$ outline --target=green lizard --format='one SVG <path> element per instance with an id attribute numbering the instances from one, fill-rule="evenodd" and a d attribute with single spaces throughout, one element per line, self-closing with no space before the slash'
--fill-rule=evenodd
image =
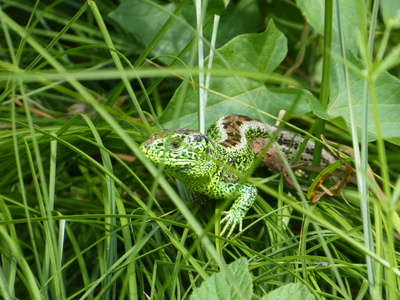
<path id="1" fill-rule="evenodd" d="M 242 231 L 242 222 L 247 212 L 253 204 L 257 196 L 257 190 L 255 185 L 239 181 L 252 170 L 255 159 L 255 155 L 251 147 L 251 142 L 256 138 L 264 138 L 268 140 L 271 134 L 277 134 L 276 139 L 281 151 L 286 154 L 289 163 L 296 154 L 296 151 L 303 139 L 297 134 L 286 130 L 281 130 L 277 133 L 277 127 L 243 115 L 230 115 L 219 118 L 204 134 L 197 131 L 185 129 L 177 129 L 173 132 L 165 130 L 153 135 L 141 144 L 140 148 L 151 161 L 158 165 L 162 163 L 165 167 L 165 172 L 181 181 L 193 194 L 196 198 L 217 199 L 235 199 L 229 211 L 222 213 L 226 215 L 220 223 L 227 223 L 221 232 L 221 236 L 229 229 L 227 237 L 231 235 L 235 227 L 239 224 L 239 230 Z M 299 163 L 312 164 L 315 141 L 309 141 L 299 159 Z M 327 166 L 337 160 L 323 148 L 321 166 Z"/>

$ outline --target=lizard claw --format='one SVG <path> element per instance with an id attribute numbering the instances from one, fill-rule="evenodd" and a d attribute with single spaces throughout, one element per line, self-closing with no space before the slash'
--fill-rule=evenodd
<path id="1" fill-rule="evenodd" d="M 230 228 L 226 237 L 229 238 L 233 232 L 237 224 L 238 226 L 239 224 L 239 232 L 243 231 L 242 230 L 242 219 L 234 214 L 232 211 L 226 211 L 221 213 L 224 215 L 227 215 L 221 220 L 221 224 L 225 223 L 226 221 L 226 224 L 223 229 L 221 233 L 221 236 L 223 236 L 226 231 Z"/>

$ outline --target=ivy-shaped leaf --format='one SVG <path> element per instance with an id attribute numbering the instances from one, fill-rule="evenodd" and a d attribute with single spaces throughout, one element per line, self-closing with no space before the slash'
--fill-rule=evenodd
<path id="1" fill-rule="evenodd" d="M 280 287 L 274 290 L 263 297 L 262 296 L 262 300 L 274 300 L 278 299 L 291 300 L 299 300 L 297 299 L 306 300 L 315 300 L 315 296 L 310 292 L 304 284 L 300 283 L 291 283 Z"/>
<path id="2" fill-rule="evenodd" d="M 301 89 L 283 88 L 268 89 L 263 82 L 258 80 L 231 76 L 231 70 L 243 70 L 271 74 L 283 60 L 287 53 L 287 39 L 276 27 L 272 20 L 265 32 L 257 34 L 245 34 L 238 36 L 219 49 L 213 64 L 213 69 L 223 69 L 226 73 L 226 77 L 212 77 L 206 111 L 206 124 L 209 125 L 221 116 L 229 114 L 242 114 L 260 118 L 260 112 L 266 112 L 276 117 L 281 109 L 290 110 L 298 115 L 302 115 L 310 110 L 307 101 L 313 95 Z M 198 88 L 192 85 L 187 89 L 183 83 L 175 93 L 160 119 L 160 123 L 166 128 L 171 128 L 174 124 L 179 127 L 197 129 L 198 101 Z M 182 108 L 176 120 L 177 112 Z"/>
<path id="3" fill-rule="evenodd" d="M 233 300 L 240 299 L 242 300 L 251 299 L 253 292 L 252 280 L 248 270 L 248 263 L 245 258 L 241 258 L 230 264 L 227 268 L 233 276 L 235 282 L 231 283 L 226 274 L 222 271 L 209 277 L 207 280 L 202 283 L 200 287 L 193 292 L 190 298 L 192 300 L 203 300 L 213 299 L 217 300 L 219 299 L 224 300 L 228 299 Z M 237 294 L 235 289 L 232 284 L 236 284 L 241 293 L 242 298 Z"/>

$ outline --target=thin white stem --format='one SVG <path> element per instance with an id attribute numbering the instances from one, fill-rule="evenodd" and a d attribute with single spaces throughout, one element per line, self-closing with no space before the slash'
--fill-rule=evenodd
<path id="1" fill-rule="evenodd" d="M 214 18 L 214 22 L 212 36 L 211 41 L 209 58 L 207 70 L 211 69 L 213 64 L 214 52 L 216 41 L 219 23 L 220 17 L 219 15 L 215 15 Z M 211 79 L 211 75 L 208 71 L 207 73 L 205 86 L 204 95 L 206 100 L 208 97 L 208 91 L 210 84 Z"/>
<path id="2" fill-rule="evenodd" d="M 204 74 L 204 53 L 203 38 L 202 5 L 202 0 L 196 0 L 196 5 L 197 31 L 198 43 L 197 41 L 198 47 L 198 56 L 199 78 L 199 87 L 200 85 L 199 92 L 199 128 L 200 132 L 205 133 L 205 114 L 206 102 L 204 86 L 205 77 Z"/>

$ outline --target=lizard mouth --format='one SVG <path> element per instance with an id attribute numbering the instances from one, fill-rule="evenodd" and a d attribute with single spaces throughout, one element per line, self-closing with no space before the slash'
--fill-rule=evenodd
<path id="1" fill-rule="evenodd" d="M 163 151 L 150 149 L 142 144 L 141 146 L 141 150 L 153 163 L 158 164 L 163 164 L 167 167 L 180 166 L 178 167 L 192 166 L 196 164 L 200 161 L 202 161 L 202 157 L 199 156 L 199 154 L 190 151 L 182 153 L 182 151 L 178 152 L 170 151 Z"/>
<path id="2" fill-rule="evenodd" d="M 165 156 L 152 155 L 148 153 L 147 154 L 148 158 L 155 163 L 162 163 L 166 165 L 183 165 L 192 164 L 196 162 L 197 160 L 193 158 L 194 159 L 186 158 L 179 158 L 167 156 L 163 155 Z"/>

